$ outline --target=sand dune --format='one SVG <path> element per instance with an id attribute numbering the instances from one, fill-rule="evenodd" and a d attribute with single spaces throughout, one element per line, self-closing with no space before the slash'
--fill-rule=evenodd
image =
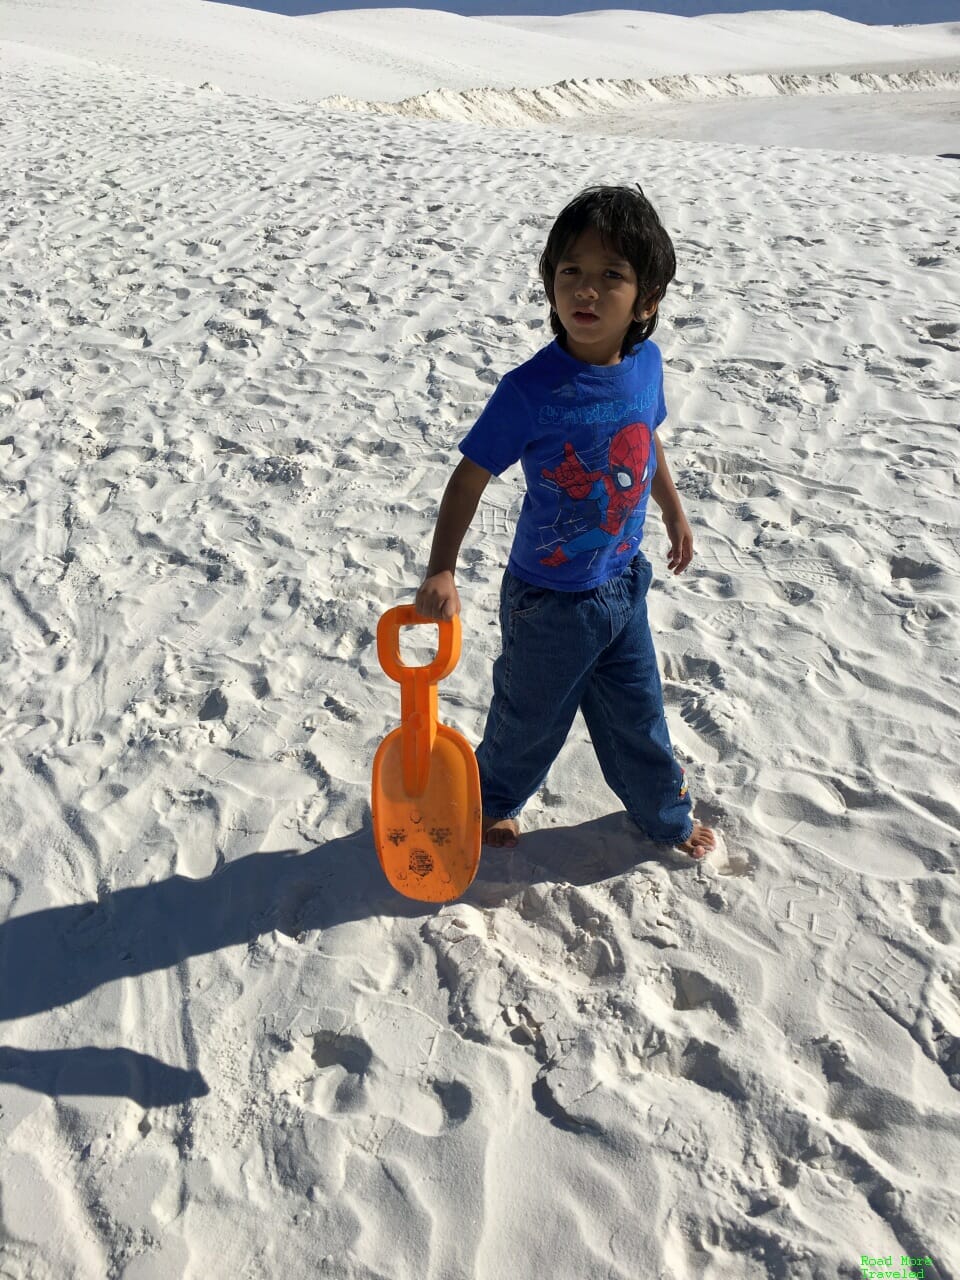
<path id="1" fill-rule="evenodd" d="M 960 1052 L 958 485 L 958 164 L 924 155 L 711 143 L 578 133 L 589 117 L 519 129 L 325 109 L 267 93 L 288 49 L 250 14 L 208 15 L 229 75 L 203 71 L 188 6 L 77 9 L 4 3 L 0 363 L 0 1275 L 13 1279 L 469 1280 L 681 1277 L 812 1280 L 860 1274 L 860 1257 L 929 1257 L 923 1275 L 945 1280 L 957 1273 Z M 386 607 L 413 600 L 456 447 L 499 378 L 550 337 L 535 263 L 553 216 L 573 192 L 596 181 L 642 182 L 674 237 L 680 267 L 657 332 L 667 371 L 666 447 L 697 541 L 692 570 L 669 579 L 662 530 L 652 516 L 644 544 L 657 570 L 651 606 L 672 732 L 702 819 L 717 825 L 722 847 L 699 868 L 664 861 L 627 829 L 579 718 L 511 853 L 488 851 L 465 899 L 434 910 L 396 897 L 381 877 L 371 838 L 368 789 L 374 750 L 400 714 L 396 688 L 378 669 L 374 630 Z M 478 743 L 499 643 L 497 593 L 523 491 L 518 468 L 491 483 L 461 556 L 464 656 L 441 690 L 443 719 Z M 426 25 L 397 56 L 403 69 L 421 57 Z M 367 100 L 387 91 L 357 70 Z"/>
<path id="2" fill-rule="evenodd" d="M 924 68 L 905 72 L 789 73 L 758 75 L 670 75 L 648 80 L 574 80 L 532 89 L 436 89 L 394 103 L 334 95 L 318 104 L 324 108 L 452 121 L 474 121 L 517 128 L 536 124 L 591 125 L 605 132 L 623 132 L 623 122 L 654 137 L 664 113 L 657 108 L 690 105 L 690 111 L 673 114 L 688 132 L 678 135 L 700 140 L 709 124 L 710 105 L 731 100 L 749 104 L 743 118 L 755 125 L 768 117 L 768 99 L 842 97 L 844 112 L 850 113 L 850 97 L 869 95 L 878 97 L 883 111 L 895 118 L 934 102 L 930 144 L 921 150 L 937 151 L 939 137 L 947 146 L 958 140 L 956 121 L 960 113 L 960 70 Z M 903 100 L 904 94 L 921 95 Z M 829 141 L 837 145 L 836 133 Z"/>
<path id="3" fill-rule="evenodd" d="M 283 101 L 317 101 L 333 96 L 396 101 L 444 87 L 453 90 L 535 88 L 564 80 L 589 78 L 645 80 L 662 75 L 713 75 L 862 68 L 915 69 L 949 59 L 953 70 L 960 69 L 960 24 L 901 29 L 864 26 L 823 13 L 745 14 L 689 19 L 660 14 L 640 15 L 626 11 L 523 22 L 468 18 L 435 10 L 358 10 L 295 19 L 198 0 L 162 0 L 135 7 L 122 0 L 84 0 L 83 4 L 48 0 L 3 0 L 0 40 L 71 55 L 196 86 L 208 80 L 225 91 Z"/>

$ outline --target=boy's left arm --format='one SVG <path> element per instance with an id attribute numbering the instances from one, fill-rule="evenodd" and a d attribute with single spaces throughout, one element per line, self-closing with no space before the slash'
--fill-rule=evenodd
<path id="1" fill-rule="evenodd" d="M 654 431 L 657 466 L 651 488 L 652 497 L 660 508 L 670 543 L 670 548 L 666 567 L 675 574 L 681 573 L 691 562 L 693 555 L 693 537 L 691 528 L 684 514 L 681 501 L 669 471 L 658 432 Z"/>

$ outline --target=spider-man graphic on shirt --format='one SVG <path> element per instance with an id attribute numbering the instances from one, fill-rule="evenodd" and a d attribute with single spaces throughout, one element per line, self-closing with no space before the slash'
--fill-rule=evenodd
<path id="1" fill-rule="evenodd" d="M 575 557 L 618 540 L 617 553 L 630 550 L 632 535 L 643 527 L 644 511 L 634 514 L 648 487 L 651 477 L 650 459 L 651 432 L 646 423 L 636 422 L 623 428 L 611 439 L 607 470 L 588 471 L 579 459 L 572 443 L 567 441 L 564 446 L 564 460 L 554 469 L 542 468 L 542 476 L 555 484 L 574 502 L 592 501 L 597 504 L 596 515 L 592 517 L 593 527 L 558 545 L 550 555 L 540 559 L 540 563 L 552 567 L 567 563 Z"/>

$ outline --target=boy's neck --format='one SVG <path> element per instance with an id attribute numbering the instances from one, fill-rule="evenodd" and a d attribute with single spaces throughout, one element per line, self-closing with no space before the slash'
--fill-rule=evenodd
<path id="1" fill-rule="evenodd" d="M 568 335 L 565 334 L 558 338 L 558 342 L 561 347 L 568 355 L 584 364 L 602 367 L 609 367 L 621 363 L 623 358 L 620 347 L 609 359 L 591 358 L 585 354 L 580 354 L 571 348 Z"/>

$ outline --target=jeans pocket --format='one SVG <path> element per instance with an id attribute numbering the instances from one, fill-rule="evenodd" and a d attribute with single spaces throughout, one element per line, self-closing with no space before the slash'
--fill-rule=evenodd
<path id="1" fill-rule="evenodd" d="M 652 582 L 654 574 L 653 567 L 651 563 L 642 551 L 638 551 L 634 559 L 634 564 L 638 582 L 641 586 L 641 594 L 645 596 Z"/>
<path id="2" fill-rule="evenodd" d="M 509 615 L 512 620 L 532 617 L 541 611 L 548 597 L 549 593 L 547 589 L 534 586 L 514 577 L 510 582 L 506 602 Z"/>

